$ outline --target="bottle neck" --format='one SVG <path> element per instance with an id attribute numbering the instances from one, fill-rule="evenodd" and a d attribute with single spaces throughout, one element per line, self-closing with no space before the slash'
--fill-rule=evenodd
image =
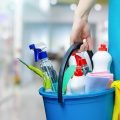
<path id="1" fill-rule="evenodd" d="M 48 61 L 50 59 L 46 58 L 44 58 L 39 60 L 42 62 L 43 61 Z"/>

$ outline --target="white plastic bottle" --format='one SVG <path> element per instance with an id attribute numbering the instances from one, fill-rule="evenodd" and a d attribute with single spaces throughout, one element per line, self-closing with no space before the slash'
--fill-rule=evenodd
<path id="1" fill-rule="evenodd" d="M 99 49 L 94 55 L 92 59 L 93 60 L 93 64 L 94 68 L 93 69 L 93 73 L 102 72 L 108 72 L 109 73 L 110 72 L 110 68 L 112 60 L 112 59 L 111 55 L 107 52 L 107 48 L 105 44 L 101 44 L 101 45 Z"/>
<path id="2" fill-rule="evenodd" d="M 67 90 L 66 93 L 67 95 L 76 94 L 83 94 L 85 91 L 85 80 L 84 82 L 85 77 L 80 67 L 78 67 L 75 72 L 73 77 L 71 78 L 67 86 Z"/>

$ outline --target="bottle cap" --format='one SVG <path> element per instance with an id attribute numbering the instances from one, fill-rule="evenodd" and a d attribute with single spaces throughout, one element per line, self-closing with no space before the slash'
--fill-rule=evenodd
<path id="1" fill-rule="evenodd" d="M 97 50 L 102 51 L 107 51 L 107 49 L 106 44 L 101 44 L 100 48 Z"/>
<path id="2" fill-rule="evenodd" d="M 48 56 L 46 52 L 47 51 L 43 51 L 39 53 L 39 59 L 41 60 L 45 58 L 48 58 Z"/>
<path id="3" fill-rule="evenodd" d="M 74 73 L 75 76 L 83 76 L 83 73 L 80 67 L 77 67 L 75 72 Z"/>

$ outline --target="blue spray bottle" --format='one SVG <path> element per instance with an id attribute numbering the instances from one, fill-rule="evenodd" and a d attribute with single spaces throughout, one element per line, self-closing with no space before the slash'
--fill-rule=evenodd
<path id="1" fill-rule="evenodd" d="M 36 49 L 34 44 L 33 44 L 29 46 L 29 48 L 34 50 L 35 62 L 41 61 L 40 62 L 40 67 L 43 71 L 49 78 L 51 82 L 52 86 L 53 93 L 54 92 L 58 91 L 57 90 L 57 76 L 56 72 L 53 67 L 50 60 L 48 58 L 47 52 L 42 50 L 43 49 L 37 48 Z"/>

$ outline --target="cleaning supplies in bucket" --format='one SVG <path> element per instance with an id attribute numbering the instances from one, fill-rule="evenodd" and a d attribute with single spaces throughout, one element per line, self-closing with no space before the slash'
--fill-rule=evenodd
<path id="1" fill-rule="evenodd" d="M 72 66 L 73 68 L 71 68 L 72 72 L 71 73 L 75 73 L 71 75 L 71 78 L 67 79 L 62 79 L 68 81 L 66 82 L 63 81 L 63 87 L 64 85 L 63 92 L 65 92 L 65 87 L 67 82 L 68 83 L 66 89 L 66 94 L 81 94 L 85 93 L 94 92 L 101 90 L 107 89 L 110 88 L 111 84 L 113 81 L 113 75 L 114 74 L 110 73 L 110 68 L 112 60 L 112 59 L 111 55 L 107 52 L 107 48 L 105 44 L 101 44 L 99 50 L 94 54 L 92 58 L 93 62 L 93 70 L 91 73 L 88 64 L 86 59 L 82 58 L 84 53 L 84 52 L 78 54 L 78 52 L 76 51 L 73 52 L 70 58 L 69 62 L 69 66 L 67 70 L 68 72 L 65 72 L 65 76 L 68 76 L 66 74 L 66 73 L 70 73 L 69 71 L 69 67 Z M 72 69 L 75 68 L 76 65 L 76 70 L 74 69 Z M 65 82 L 65 86 L 64 84 Z M 84 91 L 83 89 L 84 87 Z"/>
<path id="2" fill-rule="evenodd" d="M 73 71 L 77 69 L 77 67 L 76 65 L 74 70 L 74 66 L 68 66 L 72 68 L 66 68 L 67 66 L 68 61 L 69 57 L 70 56 L 72 51 L 76 49 L 79 49 L 80 45 L 72 45 L 69 49 L 64 57 L 62 62 L 58 80 L 59 80 L 58 89 L 58 94 L 46 93 L 42 87 L 39 92 L 43 97 L 44 104 L 45 108 L 46 115 L 46 119 L 51 120 L 75 120 L 73 119 L 81 120 L 79 119 L 86 120 L 111 120 L 112 116 L 113 104 L 113 100 L 114 96 L 113 94 L 114 90 L 112 89 L 108 90 L 104 90 L 100 92 L 97 92 L 92 94 L 80 95 L 81 94 L 67 96 L 62 94 L 62 86 L 63 82 L 64 74 L 69 73 L 73 75 Z M 55 110 L 57 111 L 55 114 Z M 69 72 L 67 71 L 70 70 Z"/>
<path id="3" fill-rule="evenodd" d="M 79 53 L 76 51 L 73 52 L 69 60 L 69 66 L 66 70 L 63 79 L 63 93 L 70 94 L 68 95 L 75 94 L 84 94 L 89 92 L 93 92 L 95 91 L 109 88 L 113 80 L 113 75 L 114 74 L 110 73 L 110 67 L 112 59 L 111 55 L 107 52 L 107 48 L 106 45 L 102 44 L 100 45 L 99 51 L 94 54 L 93 59 L 92 57 L 94 67 L 92 72 L 90 72 L 90 68 L 88 64 L 88 58 L 86 59 L 85 60 L 84 53 L 85 52 Z M 34 51 L 34 54 L 35 62 L 37 62 L 40 64 L 40 68 L 39 70 L 44 73 L 44 79 L 46 79 L 44 83 L 44 87 L 46 91 L 58 92 L 57 91 L 57 76 L 56 72 L 53 67 L 50 60 L 48 58 L 47 52 L 42 48 L 46 48 L 45 47 L 41 47 L 37 45 L 33 44 L 32 44 L 28 47 Z M 100 55 L 101 57 L 102 55 L 102 61 L 101 59 Z M 29 69 L 28 65 L 26 65 Z M 31 70 L 35 71 L 32 69 L 31 69 Z M 48 83 L 50 84 L 47 84 Z M 50 87 L 47 87 L 48 86 Z"/>

